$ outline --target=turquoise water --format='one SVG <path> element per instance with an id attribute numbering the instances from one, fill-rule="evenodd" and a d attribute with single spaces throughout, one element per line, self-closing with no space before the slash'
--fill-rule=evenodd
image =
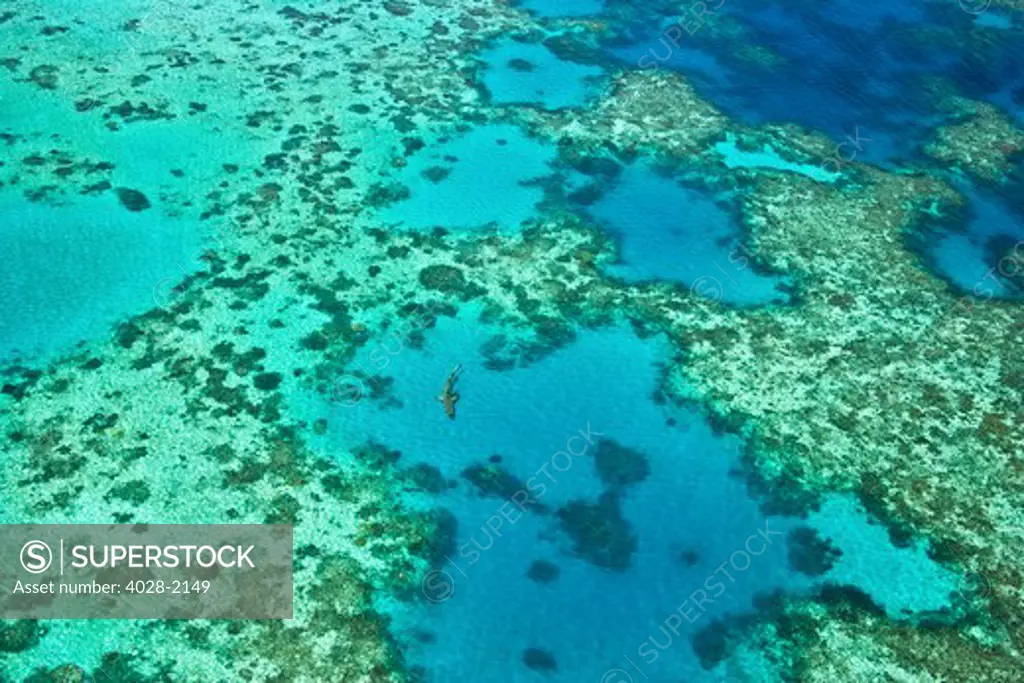
<path id="1" fill-rule="evenodd" d="M 423 350 L 405 347 L 394 338 L 370 343 L 346 370 L 378 368 L 395 380 L 387 402 L 367 397 L 350 408 L 304 396 L 296 408 L 308 420 L 327 419 L 327 432 L 311 442 L 326 454 L 374 441 L 401 451 L 400 465 L 434 465 L 456 487 L 418 504 L 442 505 L 458 518 L 458 530 L 446 562 L 423 588 L 426 602 L 384 604 L 412 662 L 428 669 L 428 680 L 575 681 L 598 680 L 605 671 L 634 661 L 652 681 L 722 680 L 723 671 L 704 671 L 688 639 L 716 619 L 753 613 L 753 596 L 777 590 L 801 595 L 826 580 L 852 584 L 870 594 L 896 617 L 906 611 L 941 609 L 956 586 L 955 576 L 933 564 L 921 548 L 894 549 L 883 526 L 870 524 L 863 510 L 846 498 L 833 499 L 805 521 L 792 517 L 765 517 L 738 472 L 741 443 L 733 437 L 717 436 L 699 415 L 651 400 L 671 349 L 660 337 L 644 341 L 622 328 L 580 332 L 575 342 L 532 364 L 502 372 L 487 369 L 479 347 L 501 328 L 486 328 L 467 311 L 458 319 L 443 319 L 429 332 Z M 608 548 L 623 536 L 634 536 L 636 545 L 607 564 L 580 550 L 556 512 L 576 500 L 596 505 L 603 495 L 609 510 Z M 842 554 L 832 571 L 814 579 L 792 570 L 784 534 L 806 523 L 833 538 Z M 483 497 L 461 473 L 497 455 L 503 469 L 531 488 L 533 500 L 520 511 L 503 496 Z M 647 473 L 613 482 L 599 475 L 597 452 L 609 439 L 643 456 Z M 717 572 L 726 588 L 699 611 L 689 609 L 676 634 L 661 630 L 670 614 Z M 463 364 L 458 419 L 449 422 L 433 397 L 455 363 Z M 553 656 L 558 670 L 541 672 L 523 665 L 523 652 L 538 647 Z M 558 577 L 544 582 L 527 576 L 536 560 L 556 565 Z M 749 543 L 757 555 L 744 558 L 743 550 L 751 536 L 773 541 Z"/>
<path id="2" fill-rule="evenodd" d="M 20 158 L 0 157 L 13 177 L 19 176 L 24 157 L 63 158 L 70 176 L 45 175 L 41 165 L 38 179 L 25 175 L 0 192 L 0 247 L 11 261 L 0 274 L 0 360 L 19 355 L 42 358 L 67 351 L 77 342 L 103 339 L 116 322 L 167 302 L 171 289 L 201 267 L 199 251 L 212 245 L 211 236 L 228 232 L 224 224 L 200 220 L 212 189 L 224 183 L 224 164 L 236 164 L 244 172 L 257 165 L 269 145 L 256 134 L 230 126 L 230 117 L 213 115 L 200 122 L 192 119 L 138 121 L 112 126 L 100 107 L 83 114 L 75 111 L 73 99 L 58 91 L 45 91 L 24 82 L 0 79 L 0 133 L 30 140 L 19 148 Z M 118 29 L 113 16 L 104 15 L 83 29 L 83 44 L 92 49 L 112 50 L 111 33 Z M 143 194 L 150 207 L 134 213 L 121 205 L 116 194 L 119 187 Z M 47 188 L 47 202 L 32 203 L 23 194 Z M 102 165 L 105 170 L 83 171 L 75 167 Z M 97 189 L 104 180 L 110 189 Z"/>
<path id="3" fill-rule="evenodd" d="M 203 200 L 211 188 L 224 181 L 224 164 L 236 164 L 244 171 L 260 166 L 263 155 L 276 150 L 273 142 L 266 140 L 262 131 L 240 127 L 229 112 L 213 112 L 199 119 L 178 116 L 173 119 L 124 121 L 99 107 L 84 113 L 75 112 L 74 97 L 60 91 L 44 91 L 22 82 L 0 80 L 0 130 L 5 134 L 28 137 L 35 141 L 28 149 L 42 156 L 58 152 L 73 153 L 72 161 L 110 164 L 110 182 L 117 187 L 129 187 L 144 192 L 155 205 L 162 192 L 166 200 L 164 209 L 195 217 L 202 209 Z M 111 49 L 110 36 L 105 36 L 107 49 Z M 112 98 L 112 105 L 127 101 Z M 125 55 L 115 53 L 123 65 Z M 119 124 L 111 127 L 111 120 Z"/>
<path id="4" fill-rule="evenodd" d="M 639 162 L 626 167 L 616 185 L 589 208 L 589 213 L 616 238 L 619 246 L 619 262 L 609 268 L 609 274 L 631 282 L 662 280 L 677 282 L 689 287 L 710 284 L 725 302 L 740 305 L 753 305 L 787 301 L 788 296 L 778 288 L 785 281 L 781 277 L 759 274 L 753 268 L 754 251 L 746 245 L 727 203 L 729 197 L 716 198 L 707 193 L 683 186 L 678 179 L 659 175 L 646 164 Z"/>
<path id="5" fill-rule="evenodd" d="M 602 68 L 580 64 L 560 59 L 543 44 L 521 42 L 506 38 L 479 55 L 485 66 L 481 80 L 494 105 L 537 105 L 549 110 L 581 106 L 597 92 L 598 81 L 603 72 Z"/>
<path id="6" fill-rule="evenodd" d="M 761 150 L 753 151 L 740 149 L 734 137 L 728 135 L 726 140 L 716 143 L 714 147 L 717 153 L 721 155 L 723 163 L 729 168 L 743 168 L 766 169 L 796 173 L 800 174 L 821 182 L 833 182 L 841 176 L 836 170 L 814 165 L 790 161 L 785 159 L 769 145 L 764 145 Z"/>
<path id="7" fill-rule="evenodd" d="M 196 221 L 163 218 L 155 208 L 135 213 L 125 210 L 112 194 L 96 198 L 76 198 L 63 207 L 35 204 L 8 191 L 0 194 L 0 249 L 8 263 L 0 272 L 0 358 L 50 356 L 70 349 L 76 342 L 104 337 L 116 322 L 154 307 L 168 283 L 166 278 L 182 281 L 198 267 L 196 254 L 202 243 L 204 231 Z"/>
<path id="8" fill-rule="evenodd" d="M 539 16 L 552 18 L 589 16 L 598 14 L 603 10 L 604 0 L 517 0 L 515 4 Z"/>
<path id="9" fill-rule="evenodd" d="M 924 612 L 937 612 L 948 606 L 950 596 L 961 587 L 961 577 L 930 560 L 925 544 L 915 543 L 894 552 L 887 529 L 879 524 L 864 524 L 865 512 L 857 503 L 848 497 L 834 496 L 825 500 L 819 511 L 811 512 L 807 522 L 844 552 L 825 576 L 829 581 L 842 585 L 851 585 L 862 589 L 893 618 Z"/>
<path id="10" fill-rule="evenodd" d="M 490 224 L 502 229 L 514 229 L 534 214 L 536 205 L 543 197 L 543 189 L 537 181 L 552 174 L 550 165 L 555 153 L 549 146 L 529 137 L 518 128 L 507 125 L 490 125 L 475 128 L 415 155 L 397 179 L 409 189 L 409 197 L 382 211 L 381 220 L 409 229 L 427 229 L 437 226 L 448 228 L 480 228 Z"/>
<path id="11" fill-rule="evenodd" d="M 48 14 L 0 55 L 0 132 L 29 152 L 106 163 L 111 185 L 146 195 L 150 207 L 129 212 L 113 192 L 87 197 L 72 180 L 30 175 L 22 158 L 1 157 L 4 181 L 25 173 L 0 194 L 0 363 L 23 355 L 46 362 L 86 341 L 101 342 L 119 321 L 167 303 L 170 288 L 201 266 L 196 255 L 217 227 L 199 216 L 210 209 L 253 218 L 251 241 L 228 267 L 243 273 L 250 259 L 269 273 L 270 292 L 258 306 L 240 298 L 194 314 L 204 333 L 171 350 L 183 359 L 169 374 L 213 353 L 206 343 L 264 344 L 266 364 L 301 377 L 313 362 L 344 356 L 340 348 L 294 355 L 297 338 L 324 323 L 308 306 L 303 286 L 336 286 L 338 310 L 369 321 L 402 285 L 387 272 L 366 279 L 349 266 L 367 255 L 348 251 L 353 243 L 390 264 L 356 235 L 376 228 L 397 232 L 459 231 L 516 234 L 567 193 L 567 206 L 614 240 L 619 258 L 604 273 L 626 283 L 668 282 L 736 307 L 790 305 L 785 275 L 757 272 L 736 214 L 753 175 L 785 173 L 842 191 L 847 169 L 796 161 L 782 144 L 742 150 L 732 132 L 707 145 L 709 167 L 661 174 L 645 149 L 577 136 L 579 111 L 597 102 L 617 69 L 675 69 L 731 119 L 730 129 L 789 122 L 841 141 L 859 129 L 869 139 L 857 162 L 924 164 L 919 149 L 949 117 L 935 102 L 942 89 L 993 103 L 1020 122 L 1024 97 L 1020 21 L 993 9 L 975 16 L 951 3 L 786 3 L 728 0 L 701 30 L 669 46 L 663 37 L 681 9 L 674 3 L 588 0 L 513 0 L 511 16 L 542 23 L 515 28 L 451 3 L 330 4 L 263 0 L 240 6 L 228 2 L 180 17 L 172 3 L 141 0 L 100 4 L 34 0 L 17 3 L 18 11 Z M 444 507 L 459 523 L 445 562 L 424 577 L 413 600 L 376 595 L 409 664 L 424 668 L 426 681 L 623 683 L 606 675 L 618 669 L 651 683 L 733 681 L 734 670 L 708 665 L 698 637 L 719 620 L 759 617 L 757 599 L 771 593 L 805 597 L 833 584 L 862 591 L 894 620 L 948 610 L 960 578 L 931 560 L 923 541 L 896 548 L 887 530 L 846 493 L 832 493 L 803 516 L 776 514 L 748 488 L 741 439 L 715 432 L 701 413 L 665 402 L 658 385 L 681 352 L 661 336 L 641 339 L 626 325 L 573 330 L 550 355 L 519 360 L 502 372 L 482 346 L 514 331 L 481 322 L 471 306 L 426 332 L 422 350 L 395 339 L 371 340 L 337 375 L 376 371 L 395 382 L 385 398 L 366 396 L 350 407 L 287 383 L 261 407 L 272 414 L 280 397 L 289 407 L 241 435 L 231 422 L 198 425 L 262 453 L 276 430 L 326 420 L 326 432 L 303 431 L 316 454 L 350 466 L 350 450 L 372 441 L 401 451 L 401 466 L 433 466 L 454 485 L 438 494 L 404 494 L 411 508 Z M 928 265 L 960 291 L 1020 297 L 1020 283 L 993 277 L 992 243 L 1024 242 L 1020 184 L 984 186 L 955 178 L 969 210 L 920 248 Z M 10 670 L 69 659 L 94 667 L 105 650 L 131 651 L 130 636 L 101 621 L 82 626 L 61 622 Z M 31 67 L 47 58 L 84 81 L 106 105 L 80 114 L 66 94 L 9 78 L 15 55 Z M 556 147 L 583 144 L 623 165 L 603 180 L 560 168 Z M 351 189 L 379 182 L 393 200 L 373 213 L 344 193 L 320 192 L 343 163 L 353 166 Z M 169 105 L 176 118 L 125 122 L 108 108 L 128 99 Z M 435 396 L 454 365 L 463 365 L 457 420 L 446 419 Z M 61 397 L 42 394 L 26 398 L 28 423 L 63 419 Z M 179 385 L 160 385 L 152 396 L 127 396 L 124 402 L 181 411 Z M 482 466 L 508 473 L 503 491 L 485 496 L 469 478 Z M 572 34 L 593 49 L 584 65 L 548 47 Z M 263 482 L 239 494 L 254 509 L 282 491 Z M 422 80 L 438 57 L 464 90 Z M 772 680 L 773 672 L 756 657 L 742 665 L 747 681 Z M 27 201 L 22 191 L 58 184 L 52 203 Z M 479 274 L 504 291 L 511 275 L 484 263 Z M 548 142 L 524 131 L 556 111 Z M 750 58 L 744 47 L 767 47 L 778 60 L 772 67 Z M 548 304 L 550 282 L 523 285 Z M 525 509 L 507 494 L 523 486 L 533 500 Z M 103 54 L 102 61 L 77 60 L 75 45 Z M 800 534 L 828 546 L 793 551 Z M 433 25 L 422 54 L 412 34 Z M 318 533 L 348 537 L 348 520 Z M 143 30 L 126 32 L 125 23 L 142 17 Z M 921 87 L 926 76 L 942 76 L 932 91 Z M 554 278 L 566 259 L 543 264 Z M 148 469 L 154 489 L 167 483 Z M 305 145 L 315 130 L 323 145 Z M 153 81 L 128 87 L 141 74 Z"/>

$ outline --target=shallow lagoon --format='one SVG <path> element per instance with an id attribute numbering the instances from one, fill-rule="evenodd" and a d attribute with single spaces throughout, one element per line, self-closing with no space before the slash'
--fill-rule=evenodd
<path id="1" fill-rule="evenodd" d="M 838 172 L 826 169 L 824 165 L 820 166 L 788 161 L 769 145 L 764 145 L 760 151 L 743 150 L 738 147 L 734 136 L 727 134 L 726 139 L 715 144 L 715 150 L 722 158 L 723 163 L 729 168 L 744 168 L 765 169 L 797 173 L 821 182 L 834 182 L 841 176 Z"/>
<path id="2" fill-rule="evenodd" d="M 667 280 L 691 287 L 705 283 L 714 288 L 715 297 L 736 305 L 753 305 L 785 302 L 789 296 L 778 288 L 785 282 L 781 277 L 758 274 L 750 264 L 752 254 L 743 247 L 741 235 L 732 212 L 720 205 L 730 200 L 684 186 L 677 179 L 659 174 L 642 161 L 624 168 L 618 183 L 588 208 L 588 213 L 618 240 L 620 261 L 609 268 L 609 274 L 631 282 Z"/>
<path id="3" fill-rule="evenodd" d="M 603 72 L 602 68 L 575 63 L 560 59 L 550 50 L 541 43 L 526 43 L 507 38 L 481 53 L 479 58 L 486 64 L 482 76 L 482 82 L 493 104 L 501 106 L 508 105 L 536 105 L 549 110 L 582 106 L 596 91 L 596 82 Z"/>
<path id="4" fill-rule="evenodd" d="M 352 407 L 328 404 L 314 396 L 296 397 L 296 409 L 309 421 L 325 417 L 328 431 L 311 442 L 326 454 L 373 440 L 402 452 L 401 465 L 430 464 L 458 485 L 432 499 L 417 493 L 414 504 L 437 504 L 453 512 L 459 525 L 449 562 L 423 584 L 425 600 L 414 603 L 383 602 L 411 662 L 429 670 L 428 680 L 565 681 L 597 680 L 610 668 L 630 669 L 629 657 L 653 681 L 724 680 L 725 671 L 703 671 L 688 639 L 716 618 L 751 613 L 753 596 L 779 589 L 800 594 L 822 580 L 850 581 L 877 598 L 895 617 L 905 610 L 942 608 L 957 579 L 930 561 L 922 548 L 895 549 L 884 528 L 869 523 L 863 510 L 847 499 L 831 500 L 805 522 L 789 517 L 765 517 L 737 472 L 741 445 L 736 438 L 715 435 L 700 415 L 651 400 L 671 348 L 659 338 L 644 340 L 621 328 L 579 332 L 577 340 L 534 363 L 505 371 L 488 370 L 480 346 L 500 329 L 484 327 L 468 311 L 458 319 L 443 319 L 428 334 L 423 350 L 406 347 L 397 338 L 369 346 L 347 370 L 381 371 L 395 380 L 386 402 L 367 398 Z M 617 501 L 621 533 L 635 535 L 635 547 L 618 566 L 597 566 L 568 534 L 555 511 L 577 499 L 593 504 L 613 487 L 598 474 L 596 455 L 603 439 L 612 439 L 646 458 L 649 475 L 618 488 Z M 497 455 L 505 471 L 524 482 L 533 479 L 535 505 L 496 524 L 504 499 L 482 496 L 460 473 Z M 842 555 L 832 571 L 815 580 L 792 570 L 782 533 L 804 522 L 836 537 Z M 773 541 L 741 571 L 731 570 L 733 581 L 718 573 L 728 589 L 681 624 L 678 635 L 660 630 L 668 616 L 763 529 Z M 458 419 L 449 422 L 434 397 L 454 364 L 463 363 Z M 538 671 L 523 665 L 524 651 L 536 647 L 553 656 L 557 669 Z M 538 559 L 557 566 L 557 576 L 547 581 L 527 577 Z M 567 461 L 557 452 L 583 449 L 579 434 L 590 435 L 595 445 Z M 748 673 L 763 681 L 767 672 Z"/>
<path id="5" fill-rule="evenodd" d="M 534 181 L 552 174 L 550 163 L 554 158 L 554 150 L 537 140 L 528 137 L 518 127 L 496 124 L 474 128 L 463 134 L 444 140 L 412 157 L 397 179 L 409 189 L 409 197 L 381 211 L 381 220 L 409 229 L 429 229 L 436 226 L 448 228 L 480 228 L 491 223 L 502 229 L 514 229 L 533 215 L 536 205 L 543 199 L 544 189 Z"/>
<path id="6" fill-rule="evenodd" d="M 43 357 L 65 351 L 81 340 L 104 337 L 116 322 L 130 315 L 139 314 L 159 303 L 160 282 L 168 289 L 199 266 L 195 254 L 202 244 L 202 229 L 198 222 L 165 218 L 154 207 L 135 214 L 124 209 L 112 194 L 97 198 L 78 198 L 64 206 L 35 204 L 11 192 L 0 193 L 0 253 L 4 254 L 8 264 L 0 271 L 0 359 L 14 356 Z"/>
<path id="7" fill-rule="evenodd" d="M 80 340 L 102 338 L 120 320 L 166 302 L 170 289 L 202 266 L 197 252 L 211 245 L 211 236 L 230 232 L 228 226 L 200 220 L 210 188 L 225 180 L 224 164 L 233 163 L 247 170 L 270 148 L 269 142 L 248 130 L 240 131 L 228 116 L 214 115 L 200 121 L 192 118 L 111 124 L 99 109 L 77 114 L 70 93 L 42 90 L 24 82 L 0 81 L 0 132 L 30 140 L 21 154 L 34 153 L 41 159 L 67 154 L 68 164 L 106 164 L 108 176 L 76 174 L 66 179 L 55 174 L 25 177 L 0 193 L 0 246 L 11 262 L 0 274 L 0 360 L 16 354 L 43 357 L 64 352 Z M 120 204 L 113 188 L 126 188 L 142 193 L 150 207 L 134 213 Z M 110 25 L 88 25 L 89 37 L 109 50 Z M 84 188 L 108 177 L 112 188 L 100 195 L 84 194 Z M 22 193 L 47 188 L 46 202 L 30 202 Z M 8 163 L 16 171 L 20 159 Z"/>

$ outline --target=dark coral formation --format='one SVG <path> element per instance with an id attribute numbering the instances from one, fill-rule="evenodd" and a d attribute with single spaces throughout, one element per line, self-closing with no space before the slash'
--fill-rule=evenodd
<path id="1" fill-rule="evenodd" d="M 558 669 L 556 659 L 550 652 L 539 648 L 529 648 L 523 652 L 522 659 L 525 666 L 532 670 L 542 673 L 555 673 Z"/>
<path id="2" fill-rule="evenodd" d="M 829 571 L 842 554 L 828 539 L 822 539 L 816 530 L 805 526 L 800 526 L 789 531 L 786 540 L 789 564 L 793 569 L 809 576 L 819 576 Z"/>
<path id="3" fill-rule="evenodd" d="M 880 680 L 905 676 L 913 678 L 916 672 L 923 669 L 945 680 L 980 680 L 1009 683 L 1019 678 L 1013 655 L 1001 647 L 972 638 L 945 620 L 893 621 L 863 593 L 851 588 L 826 585 L 810 599 L 788 597 L 778 594 L 759 596 L 756 602 L 757 614 L 716 621 L 700 632 L 693 642 L 705 667 L 709 669 L 729 656 L 738 646 L 757 648 L 778 668 L 785 680 Z M 967 624 L 979 626 L 970 619 Z"/>
<path id="4" fill-rule="evenodd" d="M 468 281 L 462 269 L 454 266 L 439 265 L 424 267 L 419 274 L 419 281 L 426 289 L 448 294 L 454 294 L 464 301 L 472 299 L 484 293 L 485 289 Z"/>
<path id="5" fill-rule="evenodd" d="M 537 583 L 547 584 L 557 580 L 560 574 L 560 570 L 558 566 L 550 562 L 542 560 L 538 560 L 531 563 L 527 573 L 528 578 Z"/>
<path id="6" fill-rule="evenodd" d="M 404 480 L 412 489 L 434 494 L 440 493 L 455 485 L 455 484 L 444 477 L 438 468 L 426 463 L 420 463 L 403 471 L 402 476 Z"/>
<path id="7" fill-rule="evenodd" d="M 595 466 L 603 484 L 610 489 L 621 489 L 644 481 L 650 475 L 650 467 L 648 459 L 639 451 L 626 447 L 611 439 L 601 439 L 594 453 Z"/>
<path id="8" fill-rule="evenodd" d="M 13 653 L 28 650 L 38 644 L 42 629 L 36 620 L 22 619 L 18 620 L 0 620 L 0 652 Z"/>
<path id="9" fill-rule="evenodd" d="M 700 560 L 700 555 L 694 550 L 685 550 L 680 553 L 679 559 L 685 567 L 694 567 Z"/>
<path id="10" fill-rule="evenodd" d="M 470 466 L 463 471 L 462 476 L 476 487 L 481 496 L 487 496 L 509 501 L 518 501 L 522 508 L 531 510 L 540 514 L 547 514 L 548 508 L 533 497 L 530 493 L 530 488 L 527 483 L 515 477 L 496 462 L 490 462 L 486 464 Z"/>
<path id="11" fill-rule="evenodd" d="M 140 191 L 128 188 L 116 188 L 115 191 L 120 202 L 128 211 L 135 212 L 143 211 L 150 208 L 151 205 L 147 197 Z"/>
<path id="12" fill-rule="evenodd" d="M 638 540 L 629 523 L 621 514 L 618 493 L 606 491 L 595 504 L 580 500 L 570 502 L 556 511 L 563 530 L 573 541 L 575 554 L 596 566 L 616 571 L 624 571 L 629 568 L 632 556 L 638 546 Z"/>

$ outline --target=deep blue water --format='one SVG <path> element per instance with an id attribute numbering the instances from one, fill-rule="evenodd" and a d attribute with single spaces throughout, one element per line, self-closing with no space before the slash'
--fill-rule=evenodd
<path id="1" fill-rule="evenodd" d="M 945 88 L 964 97 L 991 102 L 1020 122 L 1024 117 L 1024 25 L 994 8 L 973 15 L 954 3 L 826 2 L 785 3 L 759 0 L 728 0 L 698 27 L 682 16 L 693 32 L 673 27 L 679 15 L 640 11 L 605 43 L 608 57 L 629 68 L 670 69 L 683 73 L 700 92 L 734 119 L 745 124 L 796 123 L 828 135 L 845 147 L 836 156 L 885 166 L 932 163 L 920 153 L 938 126 L 954 121 L 936 94 Z M 999 259 L 991 245 L 1024 240 L 1024 196 L 1019 185 L 989 189 L 962 181 L 956 183 L 969 203 L 962 223 L 936 234 L 924 248 L 927 264 L 962 291 L 1003 298 L 1021 296 L 1020 281 L 991 275 Z M 739 150 L 729 140 L 716 146 L 727 166 L 772 167 L 804 174 L 824 182 L 839 178 L 840 163 L 813 168 L 782 161 L 771 149 L 755 153 Z M 763 61 L 742 57 L 744 48 L 768 48 L 777 58 Z M 725 24 L 740 32 L 734 41 L 715 32 Z"/>
<path id="2" fill-rule="evenodd" d="M 444 506 L 458 518 L 458 532 L 449 559 L 424 587 L 424 596 L 447 600 L 384 604 L 412 663 L 426 667 L 430 680 L 597 681 L 608 669 L 639 666 L 651 681 L 722 681 L 723 671 L 703 671 L 688 638 L 716 618 L 751 613 L 753 596 L 778 589 L 801 594 L 823 579 L 858 585 L 893 614 L 942 608 L 957 579 L 931 562 L 921 549 L 895 549 L 883 527 L 869 523 L 863 511 L 846 498 L 831 499 L 805 522 L 834 538 L 844 555 L 823 577 L 814 580 L 790 568 L 783 532 L 802 522 L 792 517 L 766 517 L 738 474 L 741 443 L 733 437 L 716 436 L 700 415 L 652 400 L 671 347 L 659 338 L 643 341 L 624 328 L 580 332 L 577 340 L 534 363 L 504 371 L 488 370 L 480 346 L 501 329 L 484 326 L 467 310 L 458 320 L 442 319 L 420 351 L 392 338 L 368 345 L 346 371 L 380 372 L 395 381 L 386 401 L 367 397 L 350 408 L 307 395 L 296 408 L 308 419 L 326 418 L 329 429 L 312 444 L 328 454 L 372 440 L 402 451 L 401 465 L 430 464 L 459 485 L 435 497 L 417 498 L 413 503 Z M 636 538 L 636 548 L 619 568 L 602 567 L 580 555 L 554 510 L 576 500 L 595 503 L 610 490 L 617 490 L 618 512 Z M 502 468 L 529 485 L 546 512 L 530 507 L 497 523 L 502 510 L 519 512 L 500 497 L 482 497 L 461 474 L 466 467 L 485 464 L 492 455 L 500 455 Z M 648 463 L 649 475 L 637 483 L 610 488 L 597 474 L 595 452 L 606 439 L 641 453 Z M 699 611 L 685 607 L 688 621 L 662 632 L 665 619 L 716 573 L 727 588 Z M 458 419 L 449 422 L 434 397 L 455 363 L 463 363 Z M 552 654 L 558 670 L 542 673 L 524 666 L 522 656 L 531 647 Z M 527 577 L 531 564 L 539 559 L 558 566 L 558 577 L 546 584 Z M 756 557 L 739 555 L 751 537 L 772 539 L 772 544 L 750 543 Z M 554 455 L 569 448 L 579 456 Z"/>
<path id="3" fill-rule="evenodd" d="M 839 143 L 859 130 L 861 139 L 870 138 L 857 153 L 857 160 L 878 163 L 918 160 L 918 147 L 928 139 L 930 130 L 944 119 L 922 81 L 926 76 L 947 79 L 966 96 L 991 101 L 1019 118 L 1024 104 L 1024 54 L 1021 27 L 1013 28 L 998 20 L 980 21 L 954 4 L 870 2 L 783 3 L 760 0 L 727 0 L 696 29 L 665 34 L 669 26 L 680 18 L 675 14 L 641 13 L 638 19 L 622 27 L 608 43 L 608 56 L 634 68 L 670 68 L 688 75 L 700 93 L 743 124 L 796 123 L 832 136 Z M 745 32 L 734 40 L 715 34 L 714 25 L 719 21 L 740 26 Z M 778 58 L 764 62 L 743 55 L 743 49 L 752 46 L 767 48 Z M 683 24 L 693 27 L 690 16 L 683 14 Z"/>
<path id="4" fill-rule="evenodd" d="M 1024 198 L 1015 193 L 1012 188 L 988 189 L 959 178 L 955 184 L 967 200 L 964 220 L 955 225 L 958 230 L 942 231 L 929 244 L 925 251 L 932 267 L 961 291 L 983 298 L 1024 299 L 1024 202 Z"/>

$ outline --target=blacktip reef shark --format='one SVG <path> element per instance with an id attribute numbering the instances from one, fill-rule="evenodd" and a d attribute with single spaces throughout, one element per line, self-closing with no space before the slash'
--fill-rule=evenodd
<path id="1" fill-rule="evenodd" d="M 455 389 L 455 384 L 462 370 L 462 364 L 457 364 L 446 380 L 443 391 L 436 399 L 443 404 L 445 412 L 449 419 L 454 420 L 456 416 L 456 412 L 455 407 L 460 398 L 459 394 Z"/>

